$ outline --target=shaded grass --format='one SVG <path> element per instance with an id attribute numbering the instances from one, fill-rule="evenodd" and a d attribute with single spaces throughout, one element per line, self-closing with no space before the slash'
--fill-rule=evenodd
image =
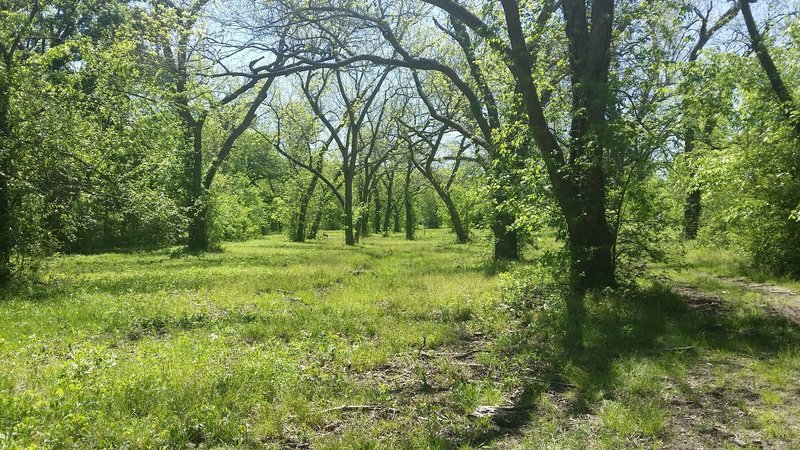
<path id="1" fill-rule="evenodd" d="M 527 327 L 527 340 L 518 335 L 504 343 L 512 357 L 515 372 L 532 372 L 518 380 L 525 393 L 517 399 L 517 405 L 530 405 L 512 430 L 496 430 L 474 439 L 476 443 L 490 442 L 501 448 L 685 448 L 763 445 L 789 448 L 800 440 L 797 418 L 800 365 L 800 328 L 785 320 L 769 316 L 734 297 L 721 309 L 691 302 L 662 285 L 654 284 L 646 288 L 624 293 L 611 292 L 588 299 L 587 350 L 583 355 L 564 355 L 558 347 L 547 353 L 535 338 L 550 326 L 554 335 L 563 334 L 563 325 L 556 320 L 561 314 L 539 313 Z M 532 303 L 549 304 L 546 293 Z"/>

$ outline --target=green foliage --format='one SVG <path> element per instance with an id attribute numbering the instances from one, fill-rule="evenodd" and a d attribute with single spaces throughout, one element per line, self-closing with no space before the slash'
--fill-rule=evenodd
<path id="1" fill-rule="evenodd" d="M 269 218 L 259 189 L 251 185 L 244 176 L 220 174 L 210 195 L 208 220 L 210 221 L 210 241 L 216 243 L 227 241 L 242 241 L 259 236 L 267 227 Z"/>
<path id="2" fill-rule="evenodd" d="M 719 130 L 710 136 L 701 154 L 685 161 L 697 170 L 697 179 L 706 191 L 705 227 L 701 233 L 703 241 L 713 246 L 732 245 L 745 251 L 756 267 L 777 275 L 800 276 L 800 257 L 795 250 L 800 244 L 800 224 L 794 215 L 800 203 L 800 173 L 797 166 L 798 145 L 799 139 L 768 87 L 760 68 L 754 60 L 718 55 L 712 62 L 716 70 L 703 72 L 707 77 L 703 83 L 715 86 L 719 85 L 736 90 L 727 97 L 727 106 L 723 108 L 718 103 L 703 111 L 714 111 Z M 793 72 L 787 71 L 790 79 Z"/>

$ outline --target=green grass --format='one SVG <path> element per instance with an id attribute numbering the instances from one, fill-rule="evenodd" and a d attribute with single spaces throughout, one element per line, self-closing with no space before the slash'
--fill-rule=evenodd
<path id="1" fill-rule="evenodd" d="M 340 232 L 328 239 L 302 244 L 288 243 L 283 236 L 223 245 L 223 252 L 190 257 L 175 249 L 150 252 L 61 257 L 50 260 L 40 282 L 2 295 L 0 310 L 0 448 L 150 448 L 198 446 L 206 448 L 285 448 L 309 445 L 315 448 L 582 448 L 734 446 L 732 432 L 749 444 L 788 447 L 799 441 L 800 331 L 789 323 L 767 315 L 749 303 L 749 293 L 728 291 L 724 311 L 690 306 L 684 298 L 655 283 L 630 292 L 611 292 L 589 298 L 585 354 L 564 354 L 561 292 L 547 272 L 533 264 L 490 265 L 490 250 L 484 239 L 461 247 L 444 231 L 429 230 L 416 241 L 370 236 L 357 248 L 345 248 Z M 507 423 L 468 416 L 478 405 L 518 405 L 517 414 Z M 344 411 L 334 408 L 346 405 L 370 405 L 376 410 Z M 700 287 L 713 293 L 729 288 L 709 282 Z"/>
<path id="2" fill-rule="evenodd" d="M 685 255 L 676 263 L 667 267 L 685 272 L 687 271 L 695 274 L 720 276 L 738 278 L 745 278 L 757 282 L 768 283 L 781 286 L 800 291 L 800 282 L 786 277 L 777 277 L 757 266 L 743 253 L 734 249 L 718 248 L 705 248 L 695 242 L 688 242 L 686 246 Z"/>

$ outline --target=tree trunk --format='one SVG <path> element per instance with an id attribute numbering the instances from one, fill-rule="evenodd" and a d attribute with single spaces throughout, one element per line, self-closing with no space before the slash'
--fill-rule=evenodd
<path id="1" fill-rule="evenodd" d="M 10 279 L 12 273 L 11 262 L 11 253 L 13 245 L 12 219 L 10 187 L 10 176 L 13 170 L 11 151 L 11 126 L 9 117 L 10 99 L 10 75 L 8 68 L 0 75 L 0 204 L 0 285 Z"/>
<path id="2" fill-rule="evenodd" d="M 410 189 L 412 169 L 413 166 L 409 163 L 406 174 L 404 189 L 405 224 L 405 228 L 406 240 L 414 240 L 415 230 L 415 223 L 413 211 L 413 204 Z"/>
<path id="3" fill-rule="evenodd" d="M 417 169 L 430 183 L 439 197 L 446 206 L 456 237 L 456 241 L 461 244 L 467 243 L 468 239 L 468 233 L 464 226 L 457 209 L 449 193 L 439 182 L 431 171 L 430 164 L 424 166 L 414 163 Z"/>
<path id="4" fill-rule="evenodd" d="M 377 234 L 381 233 L 382 209 L 379 192 L 377 189 L 374 193 L 374 212 L 373 210 L 374 218 L 373 223 L 374 227 L 373 231 Z"/>
<path id="5" fill-rule="evenodd" d="M 188 250 L 191 252 L 203 252 L 208 250 L 209 246 L 209 239 L 207 233 L 207 205 L 203 204 L 203 199 L 199 199 L 194 205 L 189 213 L 188 244 Z"/>
<path id="6" fill-rule="evenodd" d="M 684 217 L 683 230 L 685 238 L 691 240 L 695 239 L 698 233 L 701 210 L 702 193 L 698 186 L 692 186 L 690 191 L 686 198 L 684 206 Z M 684 153 L 689 156 L 694 150 L 695 131 L 691 126 L 687 126 L 684 136 Z M 691 168 L 690 178 L 694 180 L 696 176 L 694 168 Z"/>
<path id="7" fill-rule="evenodd" d="M 514 221 L 514 217 L 507 213 L 502 211 L 496 211 L 493 223 L 491 227 L 494 235 L 494 260 L 520 260 L 519 243 L 519 237 L 517 231 L 512 229 Z"/>
<path id="8" fill-rule="evenodd" d="M 391 215 L 394 207 L 393 202 L 393 181 L 394 177 L 393 173 L 390 173 L 389 178 L 387 185 L 387 201 L 384 218 L 383 227 L 384 235 L 388 237 L 390 230 L 390 225 Z"/>
<path id="9" fill-rule="evenodd" d="M 465 244 L 468 240 L 468 233 L 464 227 L 456 207 L 449 194 L 438 186 L 438 183 L 433 182 L 435 189 L 442 201 L 444 202 L 449 214 L 454 231 L 456 235 L 456 241 L 460 244 Z"/>
<path id="10" fill-rule="evenodd" d="M 346 173 L 344 177 L 344 186 L 345 190 L 344 201 L 345 240 L 346 245 L 351 246 L 355 245 L 357 242 L 353 213 L 353 179 L 352 175 Z"/>
<path id="11" fill-rule="evenodd" d="M 301 196 L 300 201 L 297 223 L 296 226 L 295 231 L 292 237 L 292 241 L 297 242 L 304 242 L 306 237 L 307 219 L 307 215 L 308 207 L 314 193 L 318 179 L 317 175 L 312 175 L 312 178 L 307 188 Z"/>
<path id="12" fill-rule="evenodd" d="M 393 232 L 397 233 L 401 232 L 400 210 L 400 209 L 399 205 L 395 205 L 393 213 Z"/>
<path id="13" fill-rule="evenodd" d="M 203 186 L 202 179 L 203 160 L 202 147 L 202 131 L 204 122 L 201 120 L 195 123 L 191 128 L 191 133 L 192 151 L 190 161 L 191 182 L 189 207 L 190 209 L 188 217 L 189 221 L 188 234 L 188 250 L 191 252 L 203 252 L 208 250 L 209 244 L 209 240 L 207 230 L 207 215 L 208 209 L 207 200 Z"/>
<path id="14" fill-rule="evenodd" d="M 773 92 L 780 102 L 784 113 L 793 127 L 797 138 L 800 139 L 800 116 L 795 114 L 797 106 L 791 93 L 780 74 L 766 46 L 763 41 L 763 37 L 756 26 L 748 0 L 740 1 L 741 10 L 751 42 L 759 62 L 769 81 Z"/>
<path id="15" fill-rule="evenodd" d="M 11 262 L 11 254 L 13 243 L 11 202 L 9 188 L 9 179 L 8 175 L 12 169 L 11 160 L 5 155 L 9 150 L 7 143 L 7 135 L 3 134 L 0 138 L 0 285 L 4 283 L 10 279 L 12 273 Z"/>
<path id="16" fill-rule="evenodd" d="M 320 227 L 324 209 L 324 205 L 321 200 L 321 203 L 317 209 L 314 219 L 307 237 L 309 239 L 316 239 Z"/>
<path id="17" fill-rule="evenodd" d="M 357 232 L 357 242 L 360 237 L 367 237 L 371 234 L 370 223 L 370 206 L 371 196 L 367 193 L 361 192 L 361 201 L 359 202 L 363 207 L 357 219 L 357 224 L 356 228 Z"/>

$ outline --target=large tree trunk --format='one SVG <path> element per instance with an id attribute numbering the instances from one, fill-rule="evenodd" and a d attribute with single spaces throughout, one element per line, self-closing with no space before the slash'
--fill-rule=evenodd
<path id="1" fill-rule="evenodd" d="M 494 238 L 494 260 L 519 260 L 520 256 L 519 246 L 519 237 L 517 231 L 511 228 L 515 220 L 513 216 L 503 211 L 496 211 L 494 219 L 491 227 Z"/>
<path id="2" fill-rule="evenodd" d="M 535 82 L 532 77 L 533 59 L 525 38 L 517 0 L 501 0 L 511 47 L 512 71 L 516 80 L 516 89 L 523 96 L 531 133 L 542 155 L 557 201 L 567 223 L 571 265 L 571 292 L 568 301 L 568 348 L 576 351 L 583 347 L 583 304 L 586 290 L 616 285 L 613 251 L 614 234 L 605 217 L 605 178 L 603 170 L 604 151 L 610 138 L 606 114 L 610 98 L 608 80 L 611 58 L 611 45 L 614 26 L 614 0 L 593 0 L 588 13 L 586 0 L 562 0 L 561 6 L 564 17 L 571 74 L 572 96 L 570 143 L 567 156 L 549 128 Z"/>
<path id="3" fill-rule="evenodd" d="M 292 241 L 297 242 L 304 242 L 306 237 L 307 221 L 307 215 L 308 207 L 314 193 L 318 179 L 318 175 L 312 175 L 311 181 L 299 199 L 300 202 L 296 227 L 292 237 Z"/>

